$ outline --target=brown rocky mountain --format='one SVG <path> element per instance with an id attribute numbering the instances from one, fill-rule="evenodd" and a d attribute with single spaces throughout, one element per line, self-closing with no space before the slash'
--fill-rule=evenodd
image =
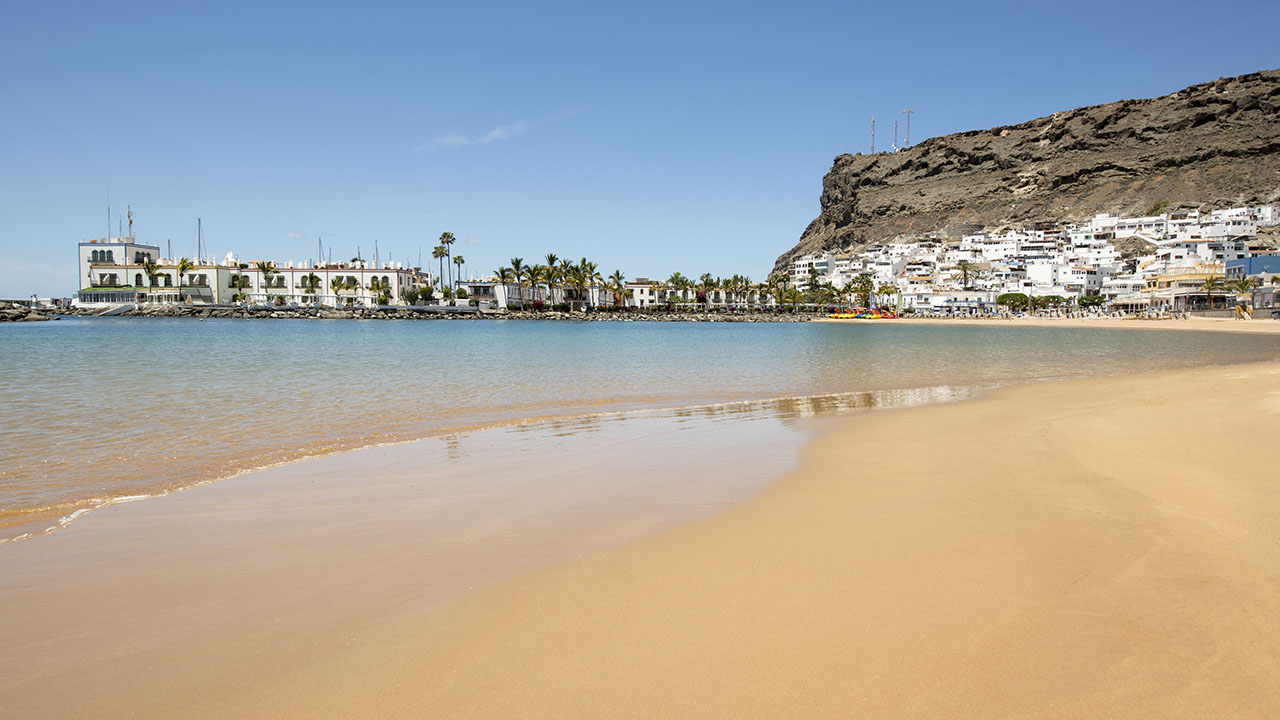
<path id="1" fill-rule="evenodd" d="M 873 242 L 909 239 L 936 232 L 961 232 L 977 224 L 990 229 L 1087 220 L 1101 212 L 1141 215 L 1158 206 L 1213 208 L 1275 202 L 1280 198 L 1280 69 L 1203 83 L 1160 98 L 1123 101 L 1062 112 L 1020 124 L 931 138 L 898 153 L 839 155 L 824 179 L 820 214 L 804 231 L 797 245 L 777 259 L 776 269 L 786 271 L 794 257 L 813 252 L 858 247 Z"/>

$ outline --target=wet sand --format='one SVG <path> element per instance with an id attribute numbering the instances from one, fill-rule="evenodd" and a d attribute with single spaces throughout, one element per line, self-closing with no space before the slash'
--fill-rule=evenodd
<path id="1" fill-rule="evenodd" d="M 839 419 L 804 451 L 800 467 L 750 502 L 633 544 L 550 569 L 505 587 L 477 594 L 442 615 L 403 625 L 390 637 L 212 714 L 229 717 L 820 717 L 1001 718 L 1193 717 L 1272 718 L 1280 711 L 1280 491 L 1271 439 L 1280 417 L 1280 363 L 1267 363 L 1027 385 L 995 391 L 977 400 Z"/>
<path id="2" fill-rule="evenodd" d="M 799 401 L 744 420 L 749 404 L 668 416 L 595 418 L 372 449 L 277 468 L 162 498 L 95 511 L 61 531 L 0 548 L 0 717 L 691 717 L 1275 717 L 1280 708 L 1280 493 L 1269 439 L 1280 418 L 1280 363 L 1267 363 L 1026 385 L 989 392 L 976 400 L 814 421 L 798 467 L 787 473 L 802 436 L 789 428 L 815 408 Z"/>
<path id="3" fill-rule="evenodd" d="M 791 467 L 805 434 L 795 424 L 810 410 L 800 402 L 767 407 L 752 403 L 679 411 L 579 418 L 379 447 L 273 468 L 162 497 L 117 505 L 87 514 L 56 532 L 0 546 L 0 718 L 192 717 L 314 672 L 315 664 L 334 661 L 418 626 L 456 599 L 482 588 L 708 514 L 749 497 Z M 283 717 L 306 716 L 302 708 Z"/>

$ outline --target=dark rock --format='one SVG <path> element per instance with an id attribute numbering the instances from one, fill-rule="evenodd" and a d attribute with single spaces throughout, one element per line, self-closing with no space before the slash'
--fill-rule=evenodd
<path id="1" fill-rule="evenodd" d="M 787 272 L 796 256 L 828 250 L 857 249 L 869 243 L 912 239 L 968 223 L 999 229 L 1029 225 L 1037 221 L 1079 222 L 1103 212 L 1140 216 L 1160 202 L 1208 209 L 1275 202 L 1280 194 L 1280 70 L 1270 70 L 1193 86 L 1161 98 L 1123 101 L 1061 112 L 1017 125 L 931 138 L 898 153 L 839 155 L 823 181 L 820 215 L 810 223 L 795 246 L 778 258 L 774 269 Z"/>

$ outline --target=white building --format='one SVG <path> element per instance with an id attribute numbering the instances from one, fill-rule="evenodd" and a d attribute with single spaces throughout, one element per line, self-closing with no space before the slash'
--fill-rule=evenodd
<path id="1" fill-rule="evenodd" d="M 132 237 L 78 243 L 78 266 L 83 282 L 74 303 L 78 305 L 114 305 L 134 303 L 196 303 L 223 304 L 237 302 L 284 305 L 371 306 L 381 303 L 402 304 L 404 292 L 432 284 L 431 275 L 398 263 L 340 263 L 316 265 L 305 263 L 239 263 L 232 256 L 219 263 L 208 259 L 174 261 L 160 257 L 159 247 L 136 243 Z"/>

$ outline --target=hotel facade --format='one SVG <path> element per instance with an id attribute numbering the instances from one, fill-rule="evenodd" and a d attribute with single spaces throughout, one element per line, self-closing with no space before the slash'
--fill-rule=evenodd
<path id="1" fill-rule="evenodd" d="M 348 306 L 404 305 L 403 292 L 432 285 L 434 277 L 429 273 L 394 262 L 377 263 L 363 262 L 314 264 L 303 262 L 272 263 L 265 274 L 257 263 L 239 262 L 229 256 L 220 262 L 199 258 L 182 267 L 171 259 L 161 258 L 159 247 L 140 243 L 130 237 L 86 241 L 78 244 L 78 276 L 82 285 L 73 303 L 83 306 L 106 306 L 128 304 L 185 303 L 222 304 L 241 302 L 252 304 Z"/>

